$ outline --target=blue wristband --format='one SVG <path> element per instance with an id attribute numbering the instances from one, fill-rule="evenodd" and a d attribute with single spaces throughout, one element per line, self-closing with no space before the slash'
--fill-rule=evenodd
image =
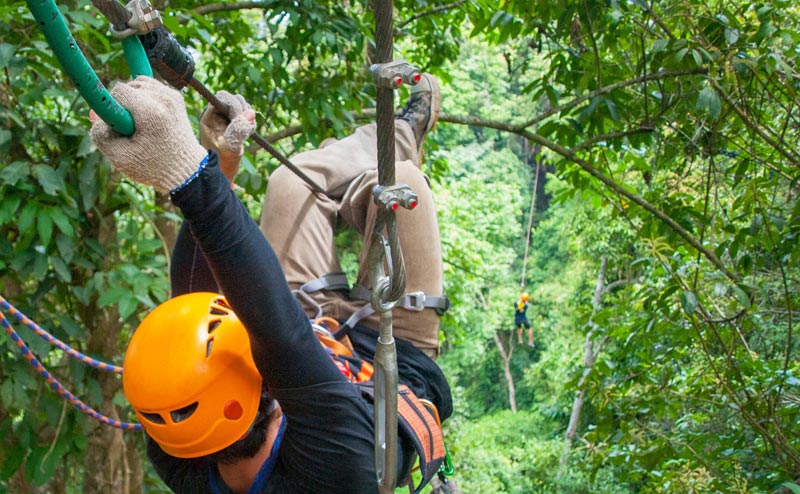
<path id="1" fill-rule="evenodd" d="M 197 177 L 205 168 L 208 163 L 209 158 L 209 154 L 206 154 L 199 164 L 198 169 L 181 184 L 175 188 L 170 191 L 171 195 L 176 193 L 183 189 Z"/>

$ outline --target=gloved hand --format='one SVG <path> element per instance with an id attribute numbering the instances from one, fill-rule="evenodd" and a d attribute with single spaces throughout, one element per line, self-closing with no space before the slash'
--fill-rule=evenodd
<path id="1" fill-rule="evenodd" d="M 128 83 L 117 83 L 110 93 L 123 107 L 129 110 L 134 121 L 135 131 L 131 137 L 123 136 L 112 129 L 95 115 L 90 133 L 91 138 L 101 153 L 107 157 L 112 166 L 132 180 L 152 187 L 161 192 L 168 192 L 182 184 L 196 171 L 207 152 L 196 139 L 188 117 L 182 95 L 177 91 L 152 78 L 141 76 Z"/>
<path id="2" fill-rule="evenodd" d="M 231 183 L 238 171 L 243 153 L 243 141 L 255 130 L 255 113 L 241 95 L 235 95 L 223 90 L 218 92 L 216 96 L 228 110 L 225 114 L 212 105 L 206 107 L 200 121 L 200 142 L 206 149 L 214 149 L 218 154 L 221 169 Z"/>

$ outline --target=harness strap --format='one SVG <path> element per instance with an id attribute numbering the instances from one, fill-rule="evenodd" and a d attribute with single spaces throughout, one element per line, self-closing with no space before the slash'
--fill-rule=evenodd
<path id="1" fill-rule="evenodd" d="M 319 278 L 309 281 L 292 291 L 295 297 L 311 306 L 316 310 L 316 315 L 311 319 L 317 319 L 323 316 L 323 311 L 321 305 L 308 294 L 323 290 L 349 290 L 349 284 L 345 273 L 341 272 L 336 273 L 328 273 Z"/>
<path id="2" fill-rule="evenodd" d="M 435 477 L 446 457 L 446 450 L 436 408 L 431 402 L 426 403 L 415 395 L 407 385 L 399 385 L 398 390 L 398 425 L 401 432 L 412 444 L 417 457 L 421 478 L 419 484 L 414 487 L 412 479 L 408 479 L 410 489 L 413 494 L 417 494 Z M 374 382 L 357 383 L 363 396 L 374 401 Z"/>
<path id="3" fill-rule="evenodd" d="M 319 278 L 305 283 L 299 289 L 307 293 L 310 293 L 322 290 L 349 290 L 349 284 L 345 273 L 341 272 L 336 273 L 328 273 Z"/>
<path id="4" fill-rule="evenodd" d="M 426 308 L 432 308 L 440 315 L 444 314 L 451 306 L 449 299 L 445 296 L 435 296 L 427 295 L 420 291 L 407 293 L 398 300 L 395 306 L 412 311 L 420 311 Z M 353 327 L 361 320 L 369 316 L 374 313 L 373 306 L 369 303 L 350 316 L 343 326 Z M 361 285 L 357 284 L 353 286 L 350 292 L 351 299 L 361 300 L 371 302 L 371 292 Z"/>
<path id="5" fill-rule="evenodd" d="M 317 309 L 316 319 L 322 316 L 322 308 L 309 294 L 323 290 L 349 290 L 350 299 L 371 302 L 372 292 L 362 285 L 356 284 L 350 289 L 345 272 L 327 273 L 319 278 L 307 282 L 293 292 L 297 297 Z M 398 300 L 395 306 L 412 311 L 421 311 L 426 308 L 434 309 L 440 315 L 444 314 L 451 306 L 450 300 L 445 296 L 431 296 L 419 291 L 406 293 Z M 374 313 L 371 303 L 368 303 L 350 316 L 344 325 L 353 328 L 358 322 Z"/>
<path id="6" fill-rule="evenodd" d="M 414 311 L 420 311 L 426 308 L 431 308 L 436 310 L 440 316 L 449 309 L 451 305 L 449 299 L 445 296 L 437 296 L 427 295 L 420 291 L 407 293 L 397 301 L 396 307 L 400 307 Z M 350 291 L 350 298 L 360 300 L 371 301 L 371 291 L 366 288 L 362 285 L 356 284 Z"/>
<path id="7" fill-rule="evenodd" d="M 350 316 L 345 322 L 343 326 L 352 328 L 362 319 L 363 319 L 374 313 L 374 310 L 369 303 L 357 311 Z"/>

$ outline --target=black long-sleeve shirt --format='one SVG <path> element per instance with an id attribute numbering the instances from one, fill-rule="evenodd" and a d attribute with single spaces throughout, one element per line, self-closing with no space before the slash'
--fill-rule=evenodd
<path id="1" fill-rule="evenodd" d="M 171 198 L 186 218 L 172 259 L 173 294 L 220 289 L 248 331 L 255 362 L 270 393 L 280 403 L 286 422 L 274 468 L 256 492 L 263 493 L 377 493 L 374 459 L 372 408 L 361 397 L 358 389 L 344 378 L 317 340 L 307 318 L 289 289 L 274 252 L 219 170 L 216 155 L 211 153 L 207 168 Z M 168 455 L 153 441 L 148 441 L 148 454 L 163 480 L 176 493 L 213 493 L 210 480 L 215 474 L 215 465 L 208 458 L 180 459 Z"/>

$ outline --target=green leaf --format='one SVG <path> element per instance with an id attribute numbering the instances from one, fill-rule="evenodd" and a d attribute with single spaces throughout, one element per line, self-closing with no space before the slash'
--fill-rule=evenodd
<path id="1" fill-rule="evenodd" d="M 72 276 L 70 271 L 66 264 L 60 257 L 56 256 L 50 256 L 50 262 L 54 270 L 60 279 L 65 282 L 68 283 L 72 281 Z"/>
<path id="2" fill-rule="evenodd" d="M 82 327 L 78 324 L 75 321 L 72 317 L 65 315 L 59 315 L 55 318 L 59 321 L 61 327 L 66 333 L 68 335 L 73 338 L 80 339 L 85 337 L 85 333 Z"/>
<path id="3" fill-rule="evenodd" d="M 9 147 L 12 139 L 12 135 L 10 131 L 4 129 L 0 129 L 0 153 L 5 154 Z"/>
<path id="4" fill-rule="evenodd" d="M 103 392 L 101 387 L 98 381 L 94 379 L 90 379 L 87 384 L 87 391 L 88 401 L 92 403 L 101 403 L 103 400 Z"/>
<path id="5" fill-rule="evenodd" d="M 0 202 L 0 225 L 5 224 L 14 218 L 20 205 L 21 201 L 21 197 L 11 197 L 9 198 L 3 198 Z"/>
<path id="6" fill-rule="evenodd" d="M 16 161 L 4 167 L 0 176 L 0 182 L 12 186 L 16 185 L 19 181 L 29 177 L 30 169 L 28 162 Z"/>
<path id="7" fill-rule="evenodd" d="M 0 401 L 4 406 L 4 408 L 10 408 L 13 404 L 13 388 L 14 384 L 11 379 L 6 379 L 0 386 Z"/>
<path id="8" fill-rule="evenodd" d="M 82 158 L 94 151 L 94 146 L 88 133 L 85 133 L 82 138 L 75 156 Z"/>
<path id="9" fill-rule="evenodd" d="M 63 259 L 65 263 L 70 263 L 74 257 L 75 253 L 75 249 L 74 244 L 72 240 L 72 236 L 62 234 L 56 236 L 56 245 L 58 252 L 59 256 Z"/>
<path id="10" fill-rule="evenodd" d="M 93 207 L 98 196 L 99 189 L 98 178 L 98 162 L 95 160 L 91 160 L 89 156 L 79 171 L 79 188 L 83 210 L 88 211 Z"/>
<path id="11" fill-rule="evenodd" d="M 53 221 L 58 227 L 61 232 L 65 235 L 70 237 L 74 235 L 74 229 L 71 224 L 68 218 L 61 209 L 57 208 L 48 208 L 49 215 Z"/>
<path id="12" fill-rule="evenodd" d="M 763 216 L 760 214 L 755 214 L 751 222 L 750 227 L 750 235 L 754 236 L 758 235 L 760 231 L 763 224 Z"/>
<path id="13" fill-rule="evenodd" d="M 29 203 L 24 206 L 19 216 L 18 220 L 17 225 L 20 231 L 28 231 L 33 224 L 37 211 L 37 205 L 34 203 Z"/>
<path id="14" fill-rule="evenodd" d="M 38 209 L 36 225 L 37 226 L 37 230 L 41 244 L 46 247 L 48 246 L 52 237 L 53 229 L 53 222 L 48 209 Z"/>
<path id="15" fill-rule="evenodd" d="M 721 109 L 721 105 L 719 97 L 714 89 L 707 85 L 699 94 L 698 97 L 696 107 L 699 110 L 707 112 L 712 119 L 716 119 L 720 115 Z"/>
<path id="16" fill-rule="evenodd" d="M 765 20 L 760 26 L 753 40 L 757 43 L 761 43 L 765 39 L 771 36 L 777 29 L 769 20 Z"/>
<path id="17" fill-rule="evenodd" d="M 750 298 L 746 292 L 742 288 L 737 285 L 733 285 L 733 290 L 739 302 L 744 309 L 749 309 L 751 306 L 751 302 Z"/>
<path id="18" fill-rule="evenodd" d="M 700 51 L 696 49 L 693 49 L 691 53 L 696 65 L 699 67 L 702 66 L 703 62 L 702 55 Z"/>
<path id="19" fill-rule="evenodd" d="M 768 20 L 768 16 L 771 15 L 774 10 L 773 6 L 766 5 L 764 6 L 760 6 L 756 11 L 758 20 L 762 22 Z"/>
<path id="20" fill-rule="evenodd" d="M 793 494 L 800 494 L 800 485 L 797 484 L 792 482 L 785 482 L 780 485 L 783 487 L 790 490 Z"/>
<path id="21" fill-rule="evenodd" d="M 54 451 L 50 451 L 49 445 L 38 447 L 33 447 L 31 450 L 25 465 L 25 475 L 35 486 L 41 486 L 51 478 L 60 459 L 60 455 Z"/>
<path id="22" fill-rule="evenodd" d="M 652 49 L 653 52 L 660 52 L 665 51 L 669 44 L 670 40 L 661 38 L 662 39 L 657 39 L 653 42 Z"/>
<path id="23" fill-rule="evenodd" d="M 121 319 L 125 319 L 135 312 L 138 306 L 138 299 L 129 292 L 129 296 L 122 298 L 119 302 L 119 311 Z"/>
<path id="24" fill-rule="evenodd" d="M 739 37 L 739 33 L 738 29 L 729 28 L 725 28 L 725 38 L 728 44 L 731 45 L 735 44 L 738 41 Z"/>
<path id="25" fill-rule="evenodd" d="M 46 255 L 42 254 L 37 254 L 34 259 L 32 275 L 35 279 L 43 279 L 46 274 L 48 270 L 48 259 Z"/>
<path id="26" fill-rule="evenodd" d="M 76 448 L 80 451 L 84 451 L 88 445 L 88 438 L 84 435 L 79 434 L 74 436 L 73 437 L 73 443 Z"/>
<path id="27" fill-rule="evenodd" d="M 14 45 L 4 42 L 0 44 L 0 69 L 3 69 L 7 67 L 13 56 L 16 49 Z"/>
<path id="28" fill-rule="evenodd" d="M 110 306 L 118 303 L 125 297 L 129 297 L 130 293 L 128 289 L 121 286 L 114 286 L 107 290 L 102 293 L 97 304 L 102 307 Z"/>
<path id="29" fill-rule="evenodd" d="M 687 315 L 691 315 L 695 313 L 698 305 L 698 300 L 696 294 L 692 291 L 683 291 L 680 297 L 680 302 L 682 307 L 684 311 Z"/>
<path id="30" fill-rule="evenodd" d="M 6 480 L 9 478 L 20 468 L 28 453 L 22 445 L 16 442 L 10 449 L 5 456 L 5 460 L 0 469 L 0 480 Z"/>
<path id="31" fill-rule="evenodd" d="M 58 174 L 56 170 L 49 166 L 39 164 L 33 166 L 34 175 L 39 183 L 48 195 L 57 195 L 58 192 L 64 191 L 65 185 L 62 179 Z"/>

